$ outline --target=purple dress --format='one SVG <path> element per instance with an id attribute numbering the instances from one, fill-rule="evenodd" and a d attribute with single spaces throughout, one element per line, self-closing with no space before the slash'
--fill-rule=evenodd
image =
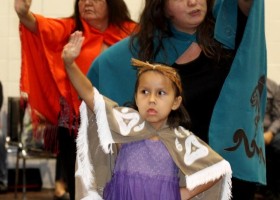
<path id="1" fill-rule="evenodd" d="M 118 156 L 114 170 L 114 174 L 110 182 L 106 186 L 104 190 L 104 199 L 107 200 L 181 200 L 180 196 L 178 172 L 178 168 L 173 161 L 167 149 L 161 141 L 143 140 L 126 144 L 123 144 Z"/>

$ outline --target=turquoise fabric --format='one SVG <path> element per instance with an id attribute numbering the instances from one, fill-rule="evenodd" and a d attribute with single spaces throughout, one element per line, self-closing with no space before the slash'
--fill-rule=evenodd
<path id="1" fill-rule="evenodd" d="M 264 0 L 254 0 L 241 43 L 234 60 L 229 74 L 225 82 L 218 100 L 215 107 L 210 126 L 209 135 L 209 144 L 227 160 L 229 161 L 233 170 L 233 176 L 239 179 L 266 184 L 265 149 L 263 135 L 263 120 L 265 112 L 266 96 L 266 84 L 265 80 L 267 67 L 265 34 L 264 23 Z M 224 6 L 227 10 L 223 10 L 222 19 L 217 21 L 217 27 L 223 28 L 229 25 L 226 17 L 232 17 L 232 11 L 228 6 Z M 224 28 L 216 35 L 218 40 L 223 41 L 227 38 L 227 32 Z M 227 3 L 233 0 L 226 0 L 222 3 Z M 224 27 L 223 23 L 227 24 Z"/>
<path id="2" fill-rule="evenodd" d="M 130 39 L 131 38 L 127 38 L 112 46 L 102 53 L 95 61 L 90 68 L 88 75 L 89 78 L 95 87 L 104 95 L 115 101 L 120 105 L 123 105 L 123 103 L 133 100 L 133 95 L 136 78 L 136 72 L 135 67 L 131 66 L 131 58 L 138 58 L 136 52 L 131 52 L 129 47 Z M 163 41 L 165 48 L 169 50 L 167 55 L 160 53 L 154 61 L 168 64 L 172 65 L 179 56 L 188 48 L 191 43 L 195 41 L 195 35 L 191 35 L 180 32 L 172 28 L 174 36 Z"/>
<path id="3" fill-rule="evenodd" d="M 216 16 L 215 33 L 215 39 L 216 39 L 223 44 L 228 48 L 233 49 L 235 48 L 235 39 L 237 23 L 237 12 L 238 6 L 237 1 L 233 0 L 216 0 L 215 5 L 213 9 L 213 14 L 215 18 Z"/>
<path id="4" fill-rule="evenodd" d="M 244 180 L 262 183 L 266 183 L 265 172 L 265 166 L 261 154 L 253 151 L 264 151 L 263 131 L 261 122 L 264 116 L 265 100 L 266 99 L 265 84 L 262 92 L 259 97 L 258 106 L 252 106 L 250 102 L 254 90 L 261 76 L 266 76 L 266 48 L 264 36 L 264 10 L 263 0 L 254 0 L 254 4 L 249 17 L 244 37 L 229 75 L 226 80 L 220 96 L 214 110 L 213 116 L 210 127 L 209 140 L 210 146 L 230 162 L 233 169 L 233 176 Z M 136 78 L 136 70 L 131 66 L 130 61 L 132 57 L 137 58 L 136 52 L 131 52 L 129 46 L 130 38 L 127 38 L 112 46 L 102 53 L 95 61 L 92 65 L 88 73 L 88 77 L 96 88 L 104 95 L 112 99 L 122 106 L 124 102 L 133 101 L 133 95 Z M 213 13 L 217 15 L 216 32 L 214 37 L 229 48 L 234 48 L 237 10 L 237 1 L 229 0 L 217 0 Z M 172 65 L 179 56 L 188 48 L 191 43 L 195 41 L 195 35 L 189 35 L 172 29 L 174 36 L 164 40 L 164 46 L 168 51 L 168 55 L 165 55 L 161 52 L 154 61 Z M 246 137 L 249 141 L 249 145 L 254 144 L 258 147 L 254 149 L 251 147 L 248 158 L 243 142 L 234 152 L 230 147 L 235 148 L 236 144 L 233 140 L 234 133 L 239 129 L 244 131 Z M 257 125 L 255 127 L 255 118 L 259 116 Z"/>

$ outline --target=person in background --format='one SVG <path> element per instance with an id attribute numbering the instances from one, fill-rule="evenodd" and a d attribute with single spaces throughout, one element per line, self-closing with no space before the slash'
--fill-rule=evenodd
<path id="1" fill-rule="evenodd" d="M 3 103 L 3 98 L 4 100 L 3 93 L 3 88 L 1 80 L 0 82 L 0 115 L 1 113 L 0 120 L 0 193 L 2 193 L 7 192 L 8 188 L 7 177 L 7 165 L 6 161 L 7 157 L 7 152 L 5 146 L 6 138 L 3 129 L 3 123 L 1 111 Z"/>
<path id="2" fill-rule="evenodd" d="M 68 79 L 63 64 L 61 57 L 61 53 L 64 45 L 68 42 L 70 36 L 74 31 L 78 30 L 82 31 L 85 38 L 80 55 L 77 59 L 80 68 L 85 75 L 91 63 L 102 52 L 106 49 L 129 35 L 134 29 L 136 24 L 131 19 L 124 0 L 76 0 L 74 4 L 74 12 L 72 16 L 58 19 L 53 18 L 49 18 L 30 12 L 31 0 L 14 0 L 14 7 L 20 21 L 19 27 L 22 51 L 22 58 L 20 90 L 28 94 L 28 102 L 33 110 L 35 110 L 54 126 L 59 128 L 53 131 L 57 136 L 53 134 L 46 136 L 45 144 L 47 149 L 54 145 L 58 152 L 57 164 L 61 163 L 61 167 L 57 166 L 55 193 L 54 199 L 67 199 L 64 183 L 65 183 L 70 194 L 70 199 L 73 200 L 75 195 L 75 182 L 74 175 L 76 152 L 76 145 L 75 141 L 79 124 L 79 111 L 80 99 Z M 37 118 L 32 114 L 33 122 L 36 123 Z"/>
<path id="3" fill-rule="evenodd" d="M 100 94 L 82 72 L 74 61 L 79 54 L 83 38 L 81 32 L 76 32 L 71 35 L 69 42 L 64 48 L 62 55 L 67 73 L 73 85 L 84 102 L 80 107 L 82 119 L 77 141 L 77 167 L 76 176 L 81 182 L 76 188 L 82 195 L 75 198 L 80 199 L 101 199 L 101 195 L 105 200 L 122 199 L 149 199 L 174 200 L 189 199 L 197 195 L 201 199 L 231 199 L 231 169 L 229 163 L 222 158 L 215 152 L 211 150 L 207 144 L 203 142 L 192 133 L 187 130 L 190 119 L 187 112 L 182 104 L 182 84 L 178 74 L 175 69 L 158 63 L 152 64 L 132 58 L 132 65 L 138 68 L 137 79 L 135 85 L 134 100 L 130 107 L 119 107 L 116 103 Z M 115 167 L 103 166 L 103 160 L 96 156 L 105 153 L 92 149 L 101 146 L 106 153 L 113 144 L 121 144 L 116 160 Z M 106 169 L 113 170 L 113 174 L 110 180 L 104 185 L 100 184 L 100 178 L 104 180 L 108 176 Z M 187 182 L 187 187 L 179 188 L 179 169 L 185 175 L 182 181 Z M 214 187 L 218 182 L 223 185 Z M 110 152 L 116 156 L 115 150 Z M 88 109 L 93 115 L 88 115 Z M 86 126 L 91 127 L 88 131 Z M 96 119 L 91 119 L 94 115 Z M 180 126 L 185 123 L 185 127 Z"/>
<path id="4" fill-rule="evenodd" d="M 267 91 L 267 99 L 265 116 L 264 121 L 264 134 L 265 144 L 269 146 L 272 142 L 275 136 L 279 133 L 280 129 L 280 88 L 278 84 L 273 80 L 269 78 L 268 77 L 266 81 Z"/>
<path id="5" fill-rule="evenodd" d="M 266 150 L 267 184 L 266 186 L 260 186 L 258 193 L 262 194 L 265 198 L 269 200 L 276 199 L 280 199 L 280 175 L 279 171 L 280 163 L 280 88 L 278 84 L 273 80 L 268 77 L 266 81 L 267 91 L 267 97 L 266 110 L 264 120 L 264 138 L 266 146 Z"/>
<path id="6" fill-rule="evenodd" d="M 126 102 L 133 99 L 134 84 L 136 80 L 136 71 L 131 67 L 130 60 L 133 57 L 147 62 L 165 63 L 177 69 L 182 79 L 184 99 L 184 104 L 190 115 L 191 121 L 190 130 L 207 143 L 224 158 L 230 162 L 233 172 L 233 199 L 250 200 L 254 198 L 256 183 L 266 184 L 263 126 L 263 121 L 266 97 L 265 79 L 266 75 L 266 47 L 264 29 L 264 1 L 260 0 L 157 0 L 150 1 L 146 0 L 145 7 L 140 18 L 138 30 L 135 34 L 110 48 L 94 61 L 87 75 L 95 87 L 104 95 L 122 105 Z"/>

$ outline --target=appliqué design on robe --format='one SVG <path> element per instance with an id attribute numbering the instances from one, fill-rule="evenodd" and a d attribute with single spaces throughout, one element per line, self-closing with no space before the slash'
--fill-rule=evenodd
<path id="1" fill-rule="evenodd" d="M 114 166 L 114 160 L 117 152 L 114 145 L 117 143 L 126 143 L 139 140 L 147 139 L 154 136 L 158 136 L 168 150 L 173 160 L 181 171 L 183 175 L 182 179 L 186 187 L 190 190 L 198 186 L 217 179 L 221 179 L 213 187 L 199 195 L 200 199 L 231 199 L 231 169 L 230 164 L 214 151 L 205 143 L 189 131 L 180 126 L 178 129 L 171 129 L 166 126 L 157 131 L 154 129 L 140 117 L 138 111 L 131 108 L 121 107 L 111 100 L 99 94 L 98 90 L 94 89 L 95 99 L 95 105 L 94 112 L 87 108 L 86 104 L 83 102 L 80 107 L 81 119 L 82 120 L 77 140 L 76 181 L 76 199 L 102 199 L 102 193 L 106 183 L 110 180 L 112 174 L 110 166 Z"/>

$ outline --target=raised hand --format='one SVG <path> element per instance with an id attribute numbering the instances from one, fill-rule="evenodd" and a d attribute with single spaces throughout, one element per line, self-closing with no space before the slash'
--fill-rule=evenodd
<path id="1" fill-rule="evenodd" d="M 81 31 L 75 31 L 70 37 L 69 41 L 64 47 L 61 55 L 64 62 L 66 71 L 69 79 L 76 90 L 80 98 L 84 100 L 89 107 L 93 110 L 94 104 L 93 100 L 94 98 L 93 94 L 94 96 L 93 88 L 91 83 L 88 79 L 82 72 L 79 68 L 79 66 L 74 62 L 77 57 L 79 56 L 84 39 L 84 38 Z"/>
<path id="2" fill-rule="evenodd" d="M 14 3 L 14 8 L 16 12 L 19 16 L 26 16 L 28 13 L 29 12 L 32 1 L 33 0 L 15 0 Z"/>
<path id="3" fill-rule="evenodd" d="M 37 26 L 36 19 L 30 11 L 30 7 L 31 7 L 32 0 L 14 0 L 14 8 L 19 18 L 21 23 L 32 32 L 36 32 L 37 30 Z"/>
<path id="4" fill-rule="evenodd" d="M 69 41 L 64 47 L 63 51 L 62 52 L 62 59 L 64 60 L 65 66 L 65 67 L 69 67 L 73 64 L 75 59 L 79 56 L 84 39 L 84 38 L 81 31 L 77 31 L 72 34 L 71 35 Z"/>

